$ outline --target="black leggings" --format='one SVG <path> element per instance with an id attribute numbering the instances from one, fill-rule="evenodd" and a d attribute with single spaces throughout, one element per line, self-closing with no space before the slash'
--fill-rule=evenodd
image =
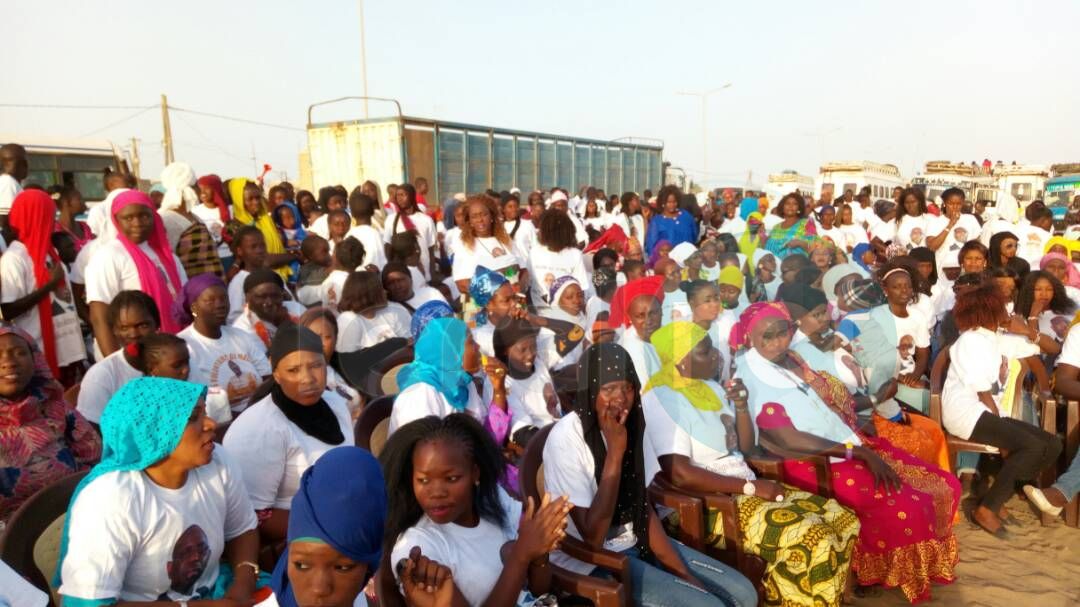
<path id="1" fill-rule="evenodd" d="M 1062 440 L 1031 424 L 1012 418 L 1003 418 L 987 411 L 982 413 L 973 430 L 970 440 L 1007 450 L 1008 454 L 993 484 L 982 499 L 981 504 L 996 513 L 1013 494 L 1017 481 L 1033 480 L 1041 470 L 1055 462 L 1062 450 Z"/>

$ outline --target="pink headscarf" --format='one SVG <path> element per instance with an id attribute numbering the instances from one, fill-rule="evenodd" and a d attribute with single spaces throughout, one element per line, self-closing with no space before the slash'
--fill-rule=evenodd
<path id="1" fill-rule="evenodd" d="M 175 297 L 179 294 L 182 286 L 175 258 L 169 244 L 164 226 L 149 197 L 138 190 L 129 190 L 119 195 L 115 200 L 112 207 L 112 220 L 118 231 L 118 238 L 136 266 L 142 290 L 151 296 L 156 302 L 161 320 L 161 331 L 174 334 L 183 328 L 173 320 L 171 312 Z M 153 215 L 154 226 L 146 242 L 158 258 L 167 275 L 167 282 L 162 276 L 157 266 L 142 248 L 129 240 L 120 229 L 116 216 L 123 208 L 132 205 L 140 205 L 149 209 Z"/>
<path id="2" fill-rule="evenodd" d="M 1060 253 L 1045 253 L 1041 259 L 1039 265 L 1041 270 L 1045 270 L 1046 266 L 1050 260 L 1059 260 L 1064 263 L 1066 270 L 1066 279 L 1064 283 L 1069 286 L 1080 288 L 1080 273 L 1066 256 Z"/>
<path id="3" fill-rule="evenodd" d="M 780 302 L 756 302 L 743 311 L 737 323 L 732 327 L 729 338 L 730 347 L 737 349 L 748 345 L 752 331 L 760 322 L 770 319 L 778 319 L 791 321 L 791 316 L 786 306 Z"/>

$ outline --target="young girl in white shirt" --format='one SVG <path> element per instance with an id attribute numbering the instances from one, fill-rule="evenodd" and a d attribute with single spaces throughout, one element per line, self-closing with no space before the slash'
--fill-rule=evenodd
<path id="1" fill-rule="evenodd" d="M 548 592 L 551 578 L 547 557 L 562 539 L 570 506 L 566 499 L 545 496 L 541 505 L 529 501 L 522 518 L 521 504 L 511 500 L 497 486 L 505 468 L 502 453 L 478 421 L 466 414 L 456 413 L 443 418 L 431 416 L 408 423 L 392 435 L 380 456 L 388 492 L 385 552 L 390 552 L 389 568 L 410 605 L 425 594 L 449 589 L 442 585 L 451 583 L 454 599 L 470 605 L 516 605 L 525 585 L 534 596 Z"/>

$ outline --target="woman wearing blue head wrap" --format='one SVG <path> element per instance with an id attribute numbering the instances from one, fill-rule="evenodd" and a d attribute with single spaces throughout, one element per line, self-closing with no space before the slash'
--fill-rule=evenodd
<path id="1" fill-rule="evenodd" d="M 76 488 L 65 525 L 56 580 L 65 605 L 93 606 L 132 601 L 175 601 L 227 597 L 239 603 L 248 603 L 256 585 L 258 545 L 257 521 L 240 473 L 214 448 L 215 423 L 205 414 L 205 386 L 165 378 L 141 377 L 127 383 L 110 399 L 101 419 L 104 448 L 102 460 Z M 222 556 L 231 563 L 233 576 L 218 568 Z"/>
<path id="2" fill-rule="evenodd" d="M 452 308 L 445 301 L 439 300 L 433 300 L 423 304 L 417 309 L 411 320 L 410 329 L 411 336 L 414 342 L 418 341 L 423 329 L 433 320 L 441 318 L 453 317 L 454 313 Z"/>
<path id="3" fill-rule="evenodd" d="M 481 309 L 475 317 L 476 326 L 482 326 L 489 321 L 488 304 L 495 298 L 498 291 L 506 284 L 510 298 L 514 295 L 508 279 L 498 272 L 490 270 L 482 265 L 477 265 L 469 286 L 469 296 Z"/>
<path id="4" fill-rule="evenodd" d="M 370 453 L 360 448 L 348 446 L 332 449 L 304 472 L 290 511 L 286 551 L 281 555 L 273 572 L 271 586 L 278 605 L 285 607 L 319 604 L 329 607 L 349 607 L 361 603 L 362 589 L 377 568 L 381 557 L 384 527 L 387 511 L 387 495 L 382 472 L 378 462 Z"/>

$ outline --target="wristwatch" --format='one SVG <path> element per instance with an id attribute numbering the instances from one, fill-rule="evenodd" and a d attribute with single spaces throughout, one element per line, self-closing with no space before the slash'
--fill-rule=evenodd
<path id="1" fill-rule="evenodd" d="M 754 496 L 756 492 L 756 488 L 752 481 L 747 480 L 743 487 L 743 494 L 747 496 Z"/>

